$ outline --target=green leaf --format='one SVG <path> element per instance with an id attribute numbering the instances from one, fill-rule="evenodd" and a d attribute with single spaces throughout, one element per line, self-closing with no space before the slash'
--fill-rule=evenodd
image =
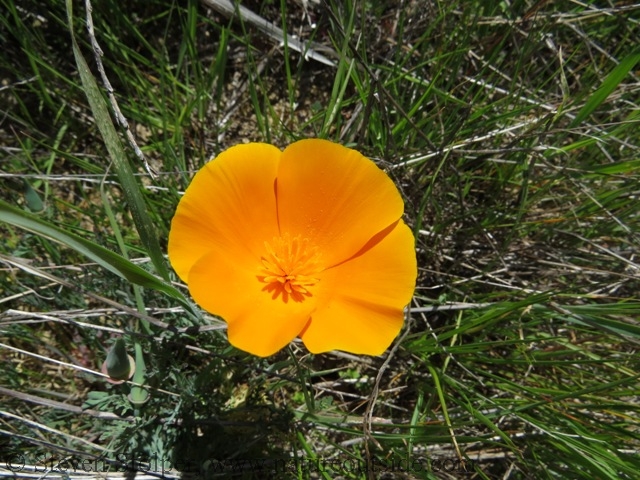
<path id="1" fill-rule="evenodd" d="M 636 52 L 625 57 L 609 74 L 605 79 L 600 87 L 593 94 L 585 104 L 571 123 L 569 127 L 575 127 L 587 118 L 597 107 L 603 103 L 606 99 L 618 86 L 623 79 L 640 60 L 640 52 Z"/>
<path id="2" fill-rule="evenodd" d="M 37 217 L 0 200 L 0 220 L 16 227 L 21 228 L 67 246 L 86 256 L 108 270 L 131 282 L 144 287 L 154 289 L 167 294 L 179 301 L 189 312 L 193 309 L 182 293 L 169 284 L 156 277 L 147 271 L 129 261 L 120 255 L 80 236 L 67 232 Z"/>
<path id="3" fill-rule="evenodd" d="M 153 223 L 147 213 L 147 209 L 139 186 L 127 160 L 127 156 L 111 119 L 107 105 L 93 76 L 82 54 L 74 36 L 73 29 L 72 0 L 67 0 L 66 5 L 73 50 L 81 80 L 97 125 L 104 140 L 132 214 L 135 225 L 141 240 L 158 274 L 166 280 L 169 280 L 169 272 L 160 247 Z"/>
<path id="4" fill-rule="evenodd" d="M 91 391 L 87 393 L 87 397 L 84 402 L 82 406 L 83 409 L 93 408 L 98 407 L 108 401 L 110 396 L 109 392 L 97 391 Z"/>

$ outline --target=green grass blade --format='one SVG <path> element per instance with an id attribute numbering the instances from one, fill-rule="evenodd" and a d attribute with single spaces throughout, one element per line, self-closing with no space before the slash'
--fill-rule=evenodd
<path id="1" fill-rule="evenodd" d="M 99 129 L 111 158 L 131 211 L 140 239 L 146 250 L 158 274 L 166 280 L 169 280 L 169 272 L 158 241 L 158 236 L 149 215 L 139 186 L 128 163 L 126 154 L 113 124 L 107 107 L 96 82 L 78 46 L 73 30 L 72 0 L 67 0 L 66 5 L 74 55 L 84 89 Z"/>
<path id="2" fill-rule="evenodd" d="M 609 74 L 605 79 L 602 84 L 594 93 L 584 105 L 569 126 L 574 127 L 578 125 L 588 117 L 599 106 L 603 103 L 606 99 L 618 86 L 625 77 L 634 67 L 640 60 L 640 52 L 636 52 L 625 57 Z"/>
<path id="3" fill-rule="evenodd" d="M 147 288 L 151 288 L 167 294 L 179 301 L 186 308 L 191 309 L 189 303 L 180 291 L 118 254 L 99 245 L 48 223 L 33 215 L 12 206 L 0 199 L 0 221 L 31 232 L 67 246 L 86 256 L 108 270 L 133 283 Z"/>

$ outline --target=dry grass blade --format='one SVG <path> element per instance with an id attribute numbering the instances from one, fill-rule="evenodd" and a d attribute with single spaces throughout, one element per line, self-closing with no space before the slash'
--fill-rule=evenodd
<path id="1" fill-rule="evenodd" d="M 303 55 L 305 59 L 312 59 L 325 65 L 335 67 L 336 63 L 317 51 L 315 45 L 302 42 L 275 25 L 239 3 L 231 0 L 201 0 L 204 4 L 230 18 L 237 18 L 256 28 L 264 34 L 279 44 L 286 42 L 289 47 Z M 334 57 L 337 57 L 334 51 Z"/>

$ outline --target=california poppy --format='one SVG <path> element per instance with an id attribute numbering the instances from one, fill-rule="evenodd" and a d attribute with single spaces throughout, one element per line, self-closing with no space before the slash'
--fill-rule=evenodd
<path id="1" fill-rule="evenodd" d="M 336 349 L 360 354 L 379 355 L 389 346 L 402 327 L 405 307 L 413 293 L 417 271 L 413 234 L 402 220 L 403 200 L 391 179 L 371 161 L 356 151 L 325 140 L 309 139 L 293 143 L 283 151 L 271 145 L 259 143 L 237 145 L 223 152 L 197 172 L 179 203 L 171 225 L 168 248 L 170 260 L 179 277 L 186 283 L 193 298 L 201 307 L 227 321 L 229 342 L 238 348 L 259 356 L 272 355 L 298 336 L 312 354 Z"/>

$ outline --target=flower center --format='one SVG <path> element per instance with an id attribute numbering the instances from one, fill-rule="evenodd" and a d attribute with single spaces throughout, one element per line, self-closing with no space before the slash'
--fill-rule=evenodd
<path id="1" fill-rule="evenodd" d="M 318 264 L 319 255 L 315 246 L 311 245 L 308 239 L 297 236 L 292 238 L 287 234 L 280 237 L 275 237 L 271 243 L 265 242 L 265 246 L 267 254 L 261 257 L 262 268 L 257 278 L 266 285 L 264 289 L 273 293 L 274 299 L 281 295 L 285 303 L 290 298 L 298 302 L 311 295 L 309 288 L 315 285 L 319 280 L 316 276 L 321 269 Z"/>

